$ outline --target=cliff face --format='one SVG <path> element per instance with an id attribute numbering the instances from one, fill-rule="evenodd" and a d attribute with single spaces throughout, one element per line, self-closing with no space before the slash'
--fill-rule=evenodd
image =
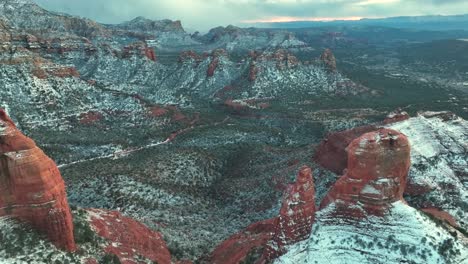
<path id="1" fill-rule="evenodd" d="M 208 258 L 204 260 L 204 263 L 240 263 L 247 260 L 257 263 L 267 263 L 280 256 L 286 252 L 286 247 L 308 238 L 311 232 L 315 216 L 315 192 L 312 171 L 309 167 L 305 166 L 300 169 L 295 183 L 289 185 L 284 195 L 281 209 L 278 217 L 266 220 L 252 224 L 244 230 L 232 236 L 218 246 Z"/>
<path id="2" fill-rule="evenodd" d="M 286 250 L 285 247 L 308 238 L 311 232 L 313 223 L 315 218 L 315 194 L 314 183 L 312 175 L 312 171 L 309 167 L 305 166 L 300 171 L 294 184 L 289 185 L 281 207 L 280 213 L 275 222 L 275 233 L 264 254 L 268 260 L 270 260 L 284 254 Z"/>
<path id="3" fill-rule="evenodd" d="M 66 195 L 64 182 L 55 163 L 38 148 L 33 141 L 22 134 L 3 110 L 0 110 L 0 216 L 11 216 L 27 223 L 44 234 L 59 248 L 69 251 L 74 251 L 76 247 L 74 240 L 72 218 Z"/>
<path id="4" fill-rule="evenodd" d="M 314 159 L 317 163 L 326 168 L 334 172 L 334 173 L 341 174 L 346 167 L 348 160 L 348 156 L 346 151 L 346 147 L 354 140 L 363 134 L 369 132 L 376 130 L 376 126 L 368 125 L 330 134 L 325 140 L 321 142 L 315 154 Z"/>
<path id="5" fill-rule="evenodd" d="M 410 169 L 407 184 L 404 195 L 409 204 L 449 223 L 453 226 L 461 226 L 466 229 L 466 214 L 463 203 L 466 193 L 463 182 L 466 177 L 467 166 L 466 153 L 467 149 L 466 144 L 468 123 L 463 119 L 449 112 L 421 112 L 415 117 L 409 117 L 405 112 L 397 112 L 389 115 L 382 124 L 388 128 L 400 131 L 406 135 L 412 147 L 411 156 L 412 165 Z M 373 126 L 363 126 L 331 134 L 321 143 L 316 152 L 314 160 L 325 168 L 339 174 L 346 168 L 348 161 L 348 155 L 345 149 L 351 141 L 372 130 Z"/>
<path id="6" fill-rule="evenodd" d="M 348 164 L 344 174 L 332 187 L 317 212 L 310 238 L 289 247 L 287 253 L 275 260 L 275 263 L 287 264 L 300 263 L 438 263 L 453 263 L 462 262 L 467 257 L 466 243 L 458 238 L 464 236 L 456 230 L 441 226 L 416 209 L 408 206 L 403 197 L 410 165 L 410 142 L 404 134 L 388 128 L 383 128 L 376 131 L 367 133 L 352 141 L 347 148 L 348 156 Z"/>
<path id="7" fill-rule="evenodd" d="M 388 129 L 381 129 L 377 131 L 365 134 L 352 142 L 347 148 L 348 154 L 348 165 L 346 174 L 338 180 L 321 203 L 321 210 L 333 203 L 339 208 L 338 213 L 353 216 L 365 216 L 369 214 L 382 214 L 390 204 L 399 200 L 403 200 L 403 194 L 406 184 L 406 179 L 410 166 L 410 145 L 406 136 L 394 130 Z"/>

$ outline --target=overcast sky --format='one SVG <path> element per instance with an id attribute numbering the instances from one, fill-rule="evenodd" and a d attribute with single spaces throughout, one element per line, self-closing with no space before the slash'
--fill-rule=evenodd
<path id="1" fill-rule="evenodd" d="M 38 4 L 47 9 L 90 18 L 99 22 L 108 23 L 116 23 L 132 19 L 138 16 L 142 16 L 153 19 L 166 19 L 181 20 L 184 26 L 189 29 L 206 30 L 213 27 L 231 24 L 240 25 L 244 22 L 270 21 L 307 20 L 354 19 L 365 17 L 370 18 L 412 15 L 432 15 L 437 14 L 448 15 L 468 13 L 468 0 L 35 0 Z"/>

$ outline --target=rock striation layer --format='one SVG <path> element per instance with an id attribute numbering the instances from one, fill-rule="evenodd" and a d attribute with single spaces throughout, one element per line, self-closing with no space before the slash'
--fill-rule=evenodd
<path id="1" fill-rule="evenodd" d="M 275 221 L 275 232 L 271 241 L 268 245 L 264 253 L 265 258 L 268 260 L 274 259 L 286 252 L 285 247 L 306 239 L 308 238 L 311 232 L 315 217 L 316 208 L 315 207 L 315 188 L 311 168 L 304 166 L 301 169 L 294 184 L 289 185 L 285 194 L 279 216 Z"/>
<path id="2" fill-rule="evenodd" d="M 329 134 L 325 140 L 321 142 L 314 156 L 314 160 L 319 164 L 324 167 L 340 175 L 346 167 L 348 162 L 348 156 L 346 151 L 346 147 L 354 140 L 363 134 L 373 131 L 377 129 L 376 127 L 372 125 L 357 127 L 352 129 L 333 133 Z"/>
<path id="3" fill-rule="evenodd" d="M 4 111 L 0 109 L 0 216 L 11 216 L 29 224 L 40 232 L 44 233 L 58 248 L 70 251 L 76 250 L 74 239 L 72 218 L 66 195 L 64 182 L 56 165 L 32 140 L 22 134 Z"/>
<path id="4" fill-rule="evenodd" d="M 389 129 L 379 129 L 378 131 L 367 133 L 356 139 L 348 146 L 348 165 L 346 173 L 336 182 L 322 202 L 320 207 L 322 209 L 333 203 L 338 207 L 337 213 L 344 214 L 348 216 L 363 217 L 368 214 L 379 215 L 392 203 L 403 199 L 403 194 L 406 184 L 406 180 L 410 166 L 410 145 L 406 136 L 399 132 Z"/>

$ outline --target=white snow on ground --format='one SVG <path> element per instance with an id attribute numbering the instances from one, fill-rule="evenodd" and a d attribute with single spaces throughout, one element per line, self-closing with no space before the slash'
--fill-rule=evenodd
<path id="1" fill-rule="evenodd" d="M 68 259 L 69 263 L 78 263 L 78 260 L 72 261 L 67 257 L 66 253 L 57 249 L 50 243 L 42 239 L 28 228 L 20 224 L 13 219 L 8 217 L 0 217 L 0 264 L 28 264 L 63 263 L 64 259 Z"/>
<path id="2" fill-rule="evenodd" d="M 425 112 L 418 116 L 405 121 L 389 125 L 390 128 L 398 130 L 407 135 L 412 148 L 411 155 L 411 159 L 412 165 L 409 176 L 409 181 L 423 186 L 425 185 L 431 187 L 433 191 L 424 196 L 424 200 L 430 201 L 435 205 L 451 214 L 463 228 L 467 227 L 468 218 L 467 213 L 464 209 L 468 200 L 468 188 L 466 178 L 468 171 L 468 122 L 459 117 L 453 116 L 449 113 Z"/>
<path id="3" fill-rule="evenodd" d="M 426 216 L 415 209 L 402 202 L 395 202 L 385 216 L 381 217 L 370 216 L 364 219 L 347 219 L 339 218 L 333 215 L 334 208 L 333 204 L 318 213 L 311 237 L 307 240 L 290 247 L 287 254 L 278 259 L 275 263 L 280 264 L 315 263 L 335 263 L 339 264 L 354 263 L 364 264 L 389 263 L 419 263 L 424 264 L 435 263 L 468 263 L 468 248 L 445 229 L 437 225 Z"/>

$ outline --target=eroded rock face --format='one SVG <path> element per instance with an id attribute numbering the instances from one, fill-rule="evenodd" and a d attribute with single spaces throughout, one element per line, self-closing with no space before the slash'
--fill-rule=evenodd
<path id="1" fill-rule="evenodd" d="M 346 173 L 335 184 L 321 203 L 321 209 L 322 209 L 333 203 L 338 207 L 337 213 L 344 214 L 353 217 L 359 217 L 369 214 L 380 215 L 392 203 L 399 200 L 403 200 L 403 194 L 406 184 L 406 180 L 410 166 L 410 145 L 406 136 L 399 132 L 389 129 L 379 129 L 378 131 L 367 133 L 356 139 L 348 146 L 348 165 Z"/>
<path id="2" fill-rule="evenodd" d="M 315 153 L 314 160 L 322 166 L 340 175 L 346 167 L 348 163 L 348 156 L 345 149 L 351 142 L 363 134 L 373 131 L 377 129 L 375 126 L 370 125 L 368 126 L 357 127 L 352 129 L 334 133 L 328 135 L 326 139 L 322 142 Z"/>
<path id="3" fill-rule="evenodd" d="M 159 264 L 171 264 L 171 256 L 166 244 L 161 234 L 150 229 L 144 225 L 115 211 L 110 211 L 98 209 L 90 209 L 89 213 L 91 216 L 91 223 L 97 234 L 105 239 L 109 242 L 105 248 L 105 252 L 115 254 L 120 259 L 121 263 L 127 264 L 144 263 L 137 260 L 139 255 Z"/>
<path id="4" fill-rule="evenodd" d="M 0 109 L 0 216 L 11 216 L 27 223 L 44 234 L 59 248 L 69 251 L 76 250 L 73 233 L 73 225 L 72 218 L 66 195 L 64 182 L 56 165 L 33 141 L 21 133 L 4 111 Z"/>
<path id="5" fill-rule="evenodd" d="M 279 216 L 275 221 L 275 233 L 264 254 L 267 260 L 271 260 L 285 253 L 285 246 L 291 245 L 297 242 L 307 239 L 310 235 L 315 217 L 315 188 L 311 169 L 306 166 L 301 168 L 295 183 L 288 186 L 282 205 Z"/>
<path id="6" fill-rule="evenodd" d="M 325 65 L 328 70 L 332 72 L 336 72 L 337 70 L 336 59 L 334 55 L 330 49 L 326 49 L 322 54 L 320 58 L 320 59 Z"/>
<path id="7" fill-rule="evenodd" d="M 204 260 L 204 263 L 214 263 L 233 264 L 240 263 L 247 260 L 254 263 L 268 263 L 287 252 L 285 247 L 308 238 L 311 232 L 313 223 L 315 218 L 315 189 L 312 175 L 312 171 L 309 167 L 305 166 L 300 170 L 295 183 L 289 185 L 283 199 L 282 206 L 278 217 L 255 223 L 231 237 L 218 246 L 208 258 Z"/>

